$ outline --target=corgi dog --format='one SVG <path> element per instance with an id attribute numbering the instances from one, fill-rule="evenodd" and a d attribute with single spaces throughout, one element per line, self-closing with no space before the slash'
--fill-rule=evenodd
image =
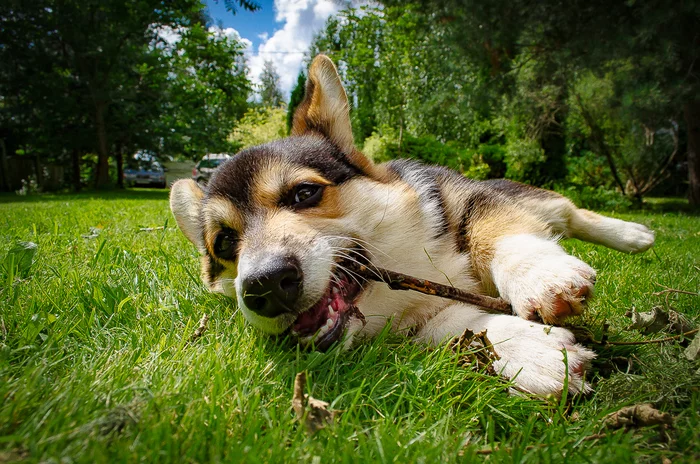
<path id="1" fill-rule="evenodd" d="M 355 340 L 377 335 L 386 325 L 421 342 L 436 345 L 460 336 L 467 328 L 476 333 L 485 330 L 495 352 L 494 369 L 521 390 L 537 395 L 560 395 L 566 384 L 571 394 L 590 390 L 583 375 L 595 353 L 577 343 L 569 330 L 554 326 L 570 316 L 581 314 L 593 292 L 596 272 L 587 264 L 565 252 L 557 241 L 562 238 L 577 238 L 628 253 L 644 252 L 654 244 L 654 235 L 646 226 L 607 217 L 579 208 L 560 194 L 505 180 L 474 181 L 448 169 L 401 158 L 378 166 L 354 147 L 347 95 L 332 60 L 319 54 L 310 66 L 304 100 L 295 112 L 291 137 L 244 150 L 218 167 L 205 190 L 191 180 L 180 180 L 171 187 L 170 205 L 180 230 L 201 251 L 201 278 L 210 289 L 235 298 L 245 319 L 267 334 L 287 334 L 306 346 L 322 350 L 338 342 L 349 348 Z M 514 315 L 491 314 L 475 306 L 413 292 L 391 290 L 387 284 L 360 280 L 342 264 L 355 261 L 486 295 L 502 297 L 512 305 Z"/>

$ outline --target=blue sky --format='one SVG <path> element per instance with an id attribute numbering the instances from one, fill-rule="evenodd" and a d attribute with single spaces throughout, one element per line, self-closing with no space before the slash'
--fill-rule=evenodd
<path id="1" fill-rule="evenodd" d="M 250 40 L 255 48 L 261 44 L 262 40 L 259 36 L 266 33 L 270 37 L 279 26 L 275 21 L 274 3 L 272 0 L 258 1 L 261 6 L 260 10 L 253 13 L 238 7 L 236 15 L 226 10 L 224 0 L 215 1 L 213 0 L 206 0 L 205 2 L 210 16 L 215 24 L 223 26 L 225 28 L 231 27 L 237 30 L 241 36 Z"/>
<path id="2" fill-rule="evenodd" d="M 257 0 L 262 8 L 253 13 L 239 9 L 236 16 L 226 10 L 224 1 L 204 0 L 214 24 L 221 26 L 229 34 L 231 29 L 237 31 L 241 38 L 249 45 L 246 54 L 251 78 L 256 82 L 266 60 L 272 61 L 280 76 L 280 83 L 283 91 L 287 96 L 295 82 L 306 52 L 315 33 L 322 29 L 328 17 L 341 9 L 340 2 L 330 0 Z"/>

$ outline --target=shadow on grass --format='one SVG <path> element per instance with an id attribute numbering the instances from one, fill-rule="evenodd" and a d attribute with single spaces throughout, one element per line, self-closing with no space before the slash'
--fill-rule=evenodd
<path id="1" fill-rule="evenodd" d="M 654 198 L 646 198 L 640 209 L 630 211 L 645 211 L 659 213 L 683 213 L 692 216 L 700 216 L 700 208 L 691 206 L 689 203 L 687 198 L 681 197 L 658 197 Z"/>
<path id="2" fill-rule="evenodd" d="M 0 203 L 4 204 L 11 203 L 30 203 L 73 200 L 97 199 L 108 200 L 160 200 L 167 201 L 169 197 L 169 189 L 152 189 L 134 188 L 136 189 L 112 190 L 89 190 L 78 193 L 74 192 L 37 194 L 22 196 L 12 193 L 0 193 Z"/>

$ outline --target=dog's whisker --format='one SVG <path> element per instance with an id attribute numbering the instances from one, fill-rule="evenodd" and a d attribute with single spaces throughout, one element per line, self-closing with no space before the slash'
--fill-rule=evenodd
<path id="1" fill-rule="evenodd" d="M 360 262 L 356 259 L 349 255 L 344 253 L 340 253 L 336 252 L 335 257 L 343 258 L 356 264 L 359 266 L 364 266 L 371 272 L 381 280 L 383 280 L 382 275 L 377 271 L 375 267 L 371 262 L 366 264 Z M 349 272 L 349 269 L 345 268 L 346 272 Z"/>

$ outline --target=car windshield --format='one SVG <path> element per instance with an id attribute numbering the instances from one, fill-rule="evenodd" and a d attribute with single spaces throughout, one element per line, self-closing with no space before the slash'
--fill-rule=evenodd
<path id="1" fill-rule="evenodd" d="M 157 161 L 135 160 L 130 160 L 128 167 L 131 169 L 145 171 L 161 171 L 162 169 L 161 165 Z"/>

